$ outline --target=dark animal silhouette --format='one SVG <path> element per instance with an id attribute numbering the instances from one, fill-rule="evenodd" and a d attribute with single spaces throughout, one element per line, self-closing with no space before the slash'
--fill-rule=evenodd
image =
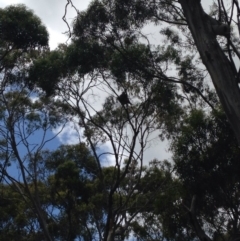
<path id="1" fill-rule="evenodd" d="M 123 106 L 126 105 L 130 104 L 131 106 L 131 102 L 129 100 L 128 96 L 126 92 L 123 92 L 118 98 L 119 101 Z"/>

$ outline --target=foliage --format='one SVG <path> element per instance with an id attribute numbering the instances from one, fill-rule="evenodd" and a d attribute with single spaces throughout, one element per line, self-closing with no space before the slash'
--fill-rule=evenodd
<path id="1" fill-rule="evenodd" d="M 189 205 L 192 196 L 196 195 L 197 199 L 197 214 L 202 217 L 202 222 L 208 224 L 208 231 L 210 235 L 222 236 L 229 235 L 228 239 L 236 236 L 238 231 L 237 224 L 239 218 L 238 214 L 233 211 L 239 209 L 239 186 L 240 182 L 239 177 L 239 149 L 231 128 L 221 109 L 208 114 L 204 113 L 203 110 L 193 110 L 185 119 L 179 130 L 177 138 L 173 142 L 171 147 L 173 151 L 177 174 L 182 182 L 186 189 L 187 196 L 184 201 L 185 205 Z"/>
<path id="2" fill-rule="evenodd" d="M 32 59 L 36 58 L 39 53 L 48 46 L 48 35 L 47 31 L 45 27 L 41 22 L 41 21 L 31 10 L 27 9 L 25 5 L 12 5 L 0 10 L 0 34 L 1 38 L 0 43 L 0 53 L 1 59 L 0 70 L 6 74 L 5 79 L 8 79 L 8 81 L 19 81 L 23 82 L 26 77 L 26 69 L 23 70 L 22 66 L 26 64 L 31 62 Z"/>
<path id="3" fill-rule="evenodd" d="M 0 19 L 1 25 L 1 39 L 2 43 L 6 43 L 10 44 L 11 48 L 16 49 L 23 49 L 34 48 L 48 45 L 48 34 L 45 28 L 38 17 L 34 15 L 32 11 L 28 10 L 25 5 L 17 5 L 15 6 L 9 6 L 4 9 L 1 9 L 0 13 L 1 17 Z"/>
<path id="4" fill-rule="evenodd" d="M 60 44 L 56 50 L 50 51 L 47 46 L 48 34 L 38 17 L 23 5 L 11 6 L 0 10 L 1 35 L 0 46 L 1 61 L 0 106 L 0 158 L 1 188 L 4 194 L 0 199 L 0 223 L 4 239 L 11 240 L 16 237 L 21 240 L 93 240 L 112 241 L 118 236 L 123 240 L 131 236 L 139 240 L 207 240 L 235 240 L 239 232 L 239 150 L 233 135 L 237 133 L 238 120 L 235 108 L 239 104 L 233 104 L 226 91 L 235 89 L 223 85 L 222 77 L 226 72 L 231 76 L 227 78 L 235 88 L 238 75 L 233 58 L 233 52 L 238 56 L 238 42 L 234 37 L 234 30 L 228 35 L 214 32 L 218 27 L 217 21 L 229 29 L 234 20 L 227 18 L 224 4 L 219 1 L 218 8 L 214 5 L 210 14 L 203 12 L 199 1 L 189 1 L 187 6 L 185 0 L 173 1 L 99 0 L 91 2 L 87 10 L 79 13 L 73 23 L 72 41 L 68 44 Z M 74 125 L 79 134 L 80 143 L 70 146 L 64 145 L 52 151 L 43 148 L 52 140 L 45 137 L 54 128 L 64 128 L 65 123 Z M 159 142 L 165 138 L 169 140 L 174 163 L 155 159 L 148 166 L 145 154 L 154 139 Z M 158 45 L 151 44 L 151 38 L 143 29 L 154 22 L 163 39 Z M 209 86 L 206 71 L 210 73 L 218 94 Z M 20 179 L 10 173 L 10 167 L 16 165 L 19 169 Z M 119 98 L 124 92 L 130 102 L 120 103 Z M 32 142 L 33 136 L 41 134 L 41 140 Z M 216 16 L 219 9 L 219 20 L 214 20 L 210 15 Z M 195 22 L 201 35 L 196 34 Z M 195 16 L 199 16 L 199 21 L 193 21 Z M 223 106 L 219 108 L 218 96 Z M 235 95 L 233 103 L 239 103 Z M 211 47 L 213 54 L 207 51 Z M 228 71 L 222 71 L 228 65 Z M 234 0 L 233 5 L 239 10 Z M 19 200 L 18 205 L 12 200 Z"/>
<path id="5" fill-rule="evenodd" d="M 109 167 L 103 168 L 103 180 L 95 172 L 96 166 L 92 169 L 92 161 L 93 157 L 89 152 L 86 146 L 82 143 L 81 145 L 69 146 L 62 146 L 57 150 L 52 152 L 44 151 L 39 155 L 39 159 L 44 159 L 44 165 L 41 172 L 46 174 L 39 176 L 38 190 L 41 198 L 41 204 L 47 215 L 47 225 L 51 236 L 55 239 L 59 239 L 72 240 L 76 239 L 93 240 L 94 238 L 101 239 L 104 232 L 105 224 L 105 218 L 108 212 L 108 198 L 115 171 L 113 167 Z M 152 232 L 153 238 L 157 233 L 162 237 L 172 237 L 167 233 L 151 230 L 151 225 L 158 225 L 159 221 L 165 220 L 166 207 L 172 202 L 179 199 L 181 193 L 176 193 L 180 186 L 177 180 L 173 179 L 171 172 L 163 167 L 154 166 L 152 167 L 144 167 L 144 175 L 140 179 L 139 183 L 133 173 L 129 173 L 122 182 L 114 197 L 114 206 L 115 210 L 123 211 L 121 205 L 130 198 L 126 208 L 128 215 L 132 215 L 133 219 L 126 228 L 133 231 L 138 236 L 143 237 L 139 232 L 140 226 L 136 226 L 140 218 L 149 223 L 149 230 L 145 229 L 146 234 Z M 8 232 L 4 232 L 5 238 L 10 240 L 13 234 L 17 234 L 20 240 L 25 240 L 24 238 L 31 240 L 38 235 L 40 239 L 43 234 L 37 225 L 34 229 L 27 228 L 36 223 L 36 217 L 32 211 L 30 202 L 22 199 L 22 195 L 13 187 L 6 185 L 0 188 L 4 194 L 1 198 L 2 202 L 0 210 L 3 214 L 0 220 L 4 227 L 8 228 Z M 136 190 L 134 195 L 130 196 L 128 192 L 132 190 L 130 185 L 134 186 L 137 185 Z M 20 199 L 20 203 L 15 201 L 17 197 Z M 148 202 L 154 198 L 156 200 L 152 203 Z M 8 206 L 12 210 L 8 213 Z M 21 226 L 19 217 L 21 213 Z M 134 173 L 138 174 L 137 168 Z M 150 186 L 155 188 L 149 190 Z M 120 171 L 124 172 L 125 167 Z M 34 183 L 30 183 L 30 188 Z M 7 225 L 8 221 L 12 225 Z M 15 200 L 10 202 L 6 200 Z M 10 196 L 16 196 L 16 198 Z"/>

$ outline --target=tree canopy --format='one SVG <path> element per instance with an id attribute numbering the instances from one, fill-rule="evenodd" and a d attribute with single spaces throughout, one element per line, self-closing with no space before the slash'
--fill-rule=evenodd
<path id="1" fill-rule="evenodd" d="M 69 30 L 70 41 L 51 51 L 48 46 L 48 32 L 38 17 L 24 5 L 13 5 L 0 10 L 0 156 L 0 237 L 5 240 L 94 240 L 109 241 L 130 239 L 155 241 L 164 240 L 174 241 L 189 240 L 214 241 L 223 240 L 230 241 L 239 239 L 239 210 L 240 204 L 239 185 L 240 104 L 238 59 L 239 55 L 239 7 L 237 1 L 232 1 L 228 6 L 226 1 L 214 1 L 208 12 L 204 10 L 200 0 L 162 0 L 156 1 L 134 0 L 96 0 L 91 2 L 86 10 L 78 13 Z M 73 126 L 78 139 L 77 144 L 71 145 L 64 144 L 51 150 L 49 143 L 68 125 Z M 163 141 L 167 142 L 172 157 L 168 160 L 161 160 L 160 153 L 150 160 L 147 154 L 155 142 L 159 146 Z M 155 39 L 148 33 L 148 28 L 153 27 L 159 33 Z M 16 175 L 11 168 L 18 170 Z"/>

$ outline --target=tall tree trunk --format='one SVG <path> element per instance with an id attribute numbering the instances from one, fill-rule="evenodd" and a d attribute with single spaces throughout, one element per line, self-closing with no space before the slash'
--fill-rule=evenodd
<path id="1" fill-rule="evenodd" d="M 189 209 L 187 209 L 189 213 L 191 225 L 192 225 L 197 235 L 201 241 L 212 241 L 209 236 L 205 233 L 198 221 L 196 215 L 196 196 L 193 196 L 191 204 L 191 208 Z"/>
<path id="2" fill-rule="evenodd" d="M 206 67 L 211 77 L 217 93 L 224 110 L 233 129 L 237 138 L 240 147 L 240 93 L 237 81 L 237 74 L 233 65 L 229 60 L 220 47 L 216 39 L 211 23 L 210 18 L 203 10 L 201 5 L 200 0 L 178 0 L 181 5 L 188 23 L 189 28 L 191 32 L 198 50 L 202 59 L 203 63 Z"/>

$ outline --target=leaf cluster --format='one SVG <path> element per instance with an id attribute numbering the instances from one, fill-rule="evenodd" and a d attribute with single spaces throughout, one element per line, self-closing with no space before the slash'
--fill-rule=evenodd
<path id="1" fill-rule="evenodd" d="M 42 24 L 40 19 L 30 10 L 24 5 L 12 5 L 0 10 L 0 27 L 1 45 L 5 43 L 12 49 L 28 49 L 28 48 L 32 49 L 44 46 L 47 46 L 48 42 L 48 34 L 46 29 L 44 25 Z"/>

